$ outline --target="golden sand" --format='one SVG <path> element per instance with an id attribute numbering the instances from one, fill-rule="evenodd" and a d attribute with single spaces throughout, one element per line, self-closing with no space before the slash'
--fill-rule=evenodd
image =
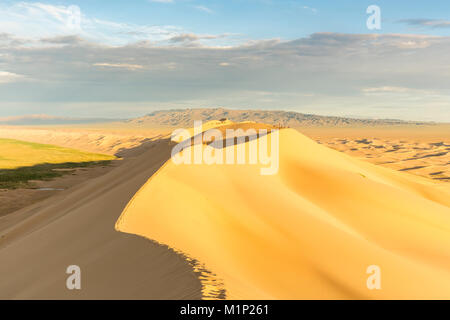
<path id="1" fill-rule="evenodd" d="M 223 280 L 228 298 L 247 299 L 353 299 L 369 298 L 380 299 L 450 299 L 450 190 L 447 184 L 438 184 L 430 180 L 374 165 L 320 145 L 292 129 L 280 130 L 279 169 L 277 175 L 261 176 L 259 165 L 226 165 L 186 164 L 176 165 L 170 160 L 137 192 L 116 223 L 116 230 L 143 236 L 168 245 L 198 260 Z M 366 283 L 368 276 L 366 269 L 372 265 L 380 266 L 381 273 L 381 290 L 368 290 Z"/>

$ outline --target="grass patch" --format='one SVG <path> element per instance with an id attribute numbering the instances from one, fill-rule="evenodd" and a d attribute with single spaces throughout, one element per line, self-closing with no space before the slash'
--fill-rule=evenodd
<path id="1" fill-rule="evenodd" d="M 114 156 L 92 153 L 50 145 L 26 142 L 9 139 L 0 139 L 0 188 L 5 189 L 11 189 L 30 186 L 29 180 L 49 180 L 71 172 L 71 171 L 58 171 L 54 169 L 71 169 L 83 167 L 102 166 L 110 165 L 111 160 L 117 159 Z"/>
<path id="2" fill-rule="evenodd" d="M 22 187 L 31 187 L 29 180 L 50 180 L 72 172 L 73 171 L 57 171 L 54 169 L 72 169 L 84 167 L 102 166 L 106 166 L 110 164 L 111 160 L 106 160 L 104 161 L 99 161 L 75 163 L 72 162 L 56 164 L 50 164 L 46 163 L 28 167 L 22 167 L 14 169 L 0 169 L 0 189 L 14 189 Z"/>
<path id="3" fill-rule="evenodd" d="M 93 153 L 67 148 L 44 144 L 33 143 L 9 139 L 0 139 L 0 169 L 13 169 L 23 167 L 27 167 L 45 163 L 50 164 L 73 163 L 102 161 L 115 159 L 114 156 Z"/>

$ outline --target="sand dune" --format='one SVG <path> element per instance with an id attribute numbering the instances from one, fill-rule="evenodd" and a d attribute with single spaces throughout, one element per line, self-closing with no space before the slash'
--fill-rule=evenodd
<path id="1" fill-rule="evenodd" d="M 117 230 L 154 239 L 201 261 L 222 280 L 227 291 L 227 298 L 272 299 L 296 299 L 300 298 L 343 299 L 377 298 L 384 299 L 450 299 L 450 190 L 447 184 L 437 184 L 430 180 L 370 164 L 320 145 L 292 129 L 280 130 L 280 171 L 274 176 L 260 176 L 260 165 L 175 165 L 171 159 L 145 184 L 129 203 L 116 224 Z M 368 290 L 366 269 L 371 265 L 377 265 L 381 268 L 382 290 Z"/>
<path id="2" fill-rule="evenodd" d="M 32 142 L 49 144 L 54 145 L 92 152 L 121 156 L 128 151 L 157 136 L 161 137 L 162 130 L 141 130 L 137 131 L 129 128 L 123 129 L 108 128 L 106 124 L 98 127 L 84 127 L 80 126 L 71 128 L 55 127 L 30 127 L 0 126 L 0 137 Z"/>
<path id="3" fill-rule="evenodd" d="M 280 171 L 275 176 L 261 176 L 258 165 L 176 165 L 169 160 L 172 144 L 161 138 L 167 136 L 167 130 L 112 128 L 0 128 L 0 136 L 73 147 L 89 151 L 123 155 L 123 163 L 105 173 L 47 199 L 0 218 L 0 298 L 114 299 L 118 298 L 175 299 L 208 297 L 255 298 L 450 298 L 450 214 L 450 185 L 381 167 L 357 159 L 353 151 L 352 157 L 319 144 L 292 129 L 280 131 Z M 362 159 L 371 159 L 379 144 L 403 143 L 406 149 L 420 144 L 402 142 L 403 137 L 376 138 L 358 129 L 354 134 L 344 134 L 349 144 L 356 146 Z M 434 132 L 431 140 L 410 139 L 427 145 L 428 149 L 404 156 L 418 158 L 404 161 L 420 167 L 420 162 L 442 160 L 445 155 L 432 155 L 447 146 L 436 142 Z M 80 293 L 65 289 L 65 268 L 71 264 L 81 265 L 85 281 Z M 368 291 L 366 267 L 379 264 L 382 274 L 382 290 Z M 339 149 L 342 143 L 334 128 L 328 136 L 321 130 L 311 136 L 325 145 Z M 192 266 L 185 258 L 164 245 L 199 261 L 216 275 L 198 275 L 199 265 Z M 234 128 L 268 127 L 254 123 L 238 124 L 217 122 L 205 124 L 205 128 L 218 126 Z M 142 237 L 158 241 L 161 245 Z"/>
<path id="4" fill-rule="evenodd" d="M 450 182 L 450 139 L 441 137 L 414 139 L 408 137 L 400 139 L 396 138 L 357 138 L 355 139 L 343 138 L 322 139 L 321 142 L 331 148 L 347 153 L 351 155 L 371 162 L 375 164 L 421 176 L 431 179 L 444 182 Z"/>
<path id="5" fill-rule="evenodd" d="M 170 157 L 170 148 L 166 140 L 144 143 L 138 150 L 129 150 L 130 157 L 123 160 L 121 165 L 114 168 L 102 176 L 93 178 L 47 199 L 0 218 L 0 299 L 201 299 L 201 284 L 193 268 L 184 257 L 161 245 L 143 238 L 114 231 L 114 225 L 125 205 L 142 185 Z M 80 266 L 82 278 L 81 283 L 83 289 L 71 291 L 66 288 L 66 267 L 74 264 Z"/>

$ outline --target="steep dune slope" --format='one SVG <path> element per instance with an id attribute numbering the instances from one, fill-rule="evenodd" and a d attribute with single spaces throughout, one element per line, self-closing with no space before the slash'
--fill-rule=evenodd
<path id="1" fill-rule="evenodd" d="M 117 232 L 114 228 L 116 221 L 126 204 L 142 185 L 170 156 L 170 148 L 166 139 L 147 143 L 134 151 L 135 156 L 124 159 L 121 164 L 102 176 L 91 179 L 55 196 L 0 218 L 0 299 L 201 299 L 201 284 L 191 265 L 181 256 L 171 250 L 141 237 Z M 66 268 L 71 265 L 78 265 L 81 269 L 81 290 L 67 290 L 66 285 Z"/>
<path id="2" fill-rule="evenodd" d="M 132 199 L 116 224 L 117 230 L 147 237 L 168 245 L 201 261 L 224 282 L 228 298 L 283 298 L 287 299 L 304 298 L 386 298 L 450 298 L 450 193 L 448 187 L 435 184 L 425 179 L 373 165 L 319 145 L 292 129 L 280 130 L 278 174 L 270 176 L 260 175 L 260 165 L 237 165 L 175 164 L 171 159 L 150 179 Z M 381 290 L 369 290 L 366 285 L 368 275 L 365 270 L 372 265 L 380 266 L 381 273 Z"/>

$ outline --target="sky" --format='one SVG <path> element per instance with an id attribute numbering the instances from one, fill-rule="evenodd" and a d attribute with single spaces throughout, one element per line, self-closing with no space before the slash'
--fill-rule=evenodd
<path id="1" fill-rule="evenodd" d="M 162 109 L 209 107 L 285 110 L 316 114 L 366 118 L 385 118 L 421 121 L 450 121 L 450 1 L 298 0 L 116 0 L 44 1 L 38 2 L 0 0 L 0 117 L 33 114 L 80 117 L 131 118 Z M 374 5 L 380 9 L 380 29 L 369 28 L 367 24 L 374 12 L 367 12 L 368 7 Z"/>

